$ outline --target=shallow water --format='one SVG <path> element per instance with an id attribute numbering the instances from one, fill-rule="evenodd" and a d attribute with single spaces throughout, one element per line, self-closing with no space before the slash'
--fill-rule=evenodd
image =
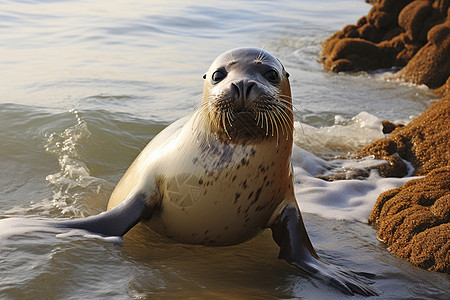
<path id="1" fill-rule="evenodd" d="M 296 191 L 309 234 L 319 254 L 329 261 L 349 268 L 376 273 L 374 286 L 380 293 L 380 299 L 444 299 L 450 289 L 449 276 L 421 270 L 391 255 L 376 238 L 376 230 L 365 223 L 376 196 L 382 191 L 403 183 L 398 180 L 381 181 L 374 173 L 368 180 L 324 183 L 313 176 L 323 171 L 319 166 L 330 163 L 323 160 L 355 150 L 382 136 L 379 121 L 385 119 L 397 122 L 406 122 L 423 111 L 434 99 L 428 89 L 385 79 L 385 74 L 336 74 L 324 71 L 318 61 L 321 41 L 346 24 L 353 23 L 371 8 L 362 1 L 187 1 L 134 1 L 101 2 L 75 1 L 8 1 L 0 3 L 0 77 L 0 219 L 0 298 L 10 299 L 193 298 L 296 298 L 313 299 L 348 298 L 321 282 L 307 277 L 277 258 L 278 251 L 269 231 L 242 245 L 220 248 L 181 245 L 158 236 L 142 225 L 135 226 L 123 239 L 106 240 L 81 232 L 55 233 L 32 222 L 33 218 L 72 218 L 96 214 L 104 210 L 115 184 L 146 143 L 171 122 L 192 112 L 202 94 L 202 76 L 216 55 L 231 48 L 245 46 L 262 47 L 279 57 L 290 74 L 297 119 L 293 162 L 296 173 Z M 27 218 L 29 223 L 15 219 L 9 217 Z M 353 163 L 340 161 L 339 167 Z"/>

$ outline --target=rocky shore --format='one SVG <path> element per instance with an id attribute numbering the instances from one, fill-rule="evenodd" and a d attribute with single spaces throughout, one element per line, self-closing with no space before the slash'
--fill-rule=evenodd
<path id="1" fill-rule="evenodd" d="M 360 156 L 371 155 L 390 162 L 379 169 L 382 176 L 406 176 L 409 163 L 414 167 L 414 174 L 425 177 L 412 180 L 400 187 L 386 192 L 380 195 L 368 221 L 379 228 L 378 237 L 389 246 L 390 251 L 418 266 L 430 270 L 450 273 L 450 97 L 450 0 L 370 0 L 373 6 L 368 15 L 361 18 L 356 25 L 348 25 L 325 41 L 323 46 L 321 59 L 325 68 L 335 72 L 368 71 L 378 69 L 391 69 L 398 70 L 393 77 L 417 84 L 423 84 L 433 89 L 442 99 L 432 104 L 425 112 L 405 126 L 397 126 L 387 121 L 383 122 L 385 133 L 390 133 L 387 137 L 376 141 L 357 152 Z"/>

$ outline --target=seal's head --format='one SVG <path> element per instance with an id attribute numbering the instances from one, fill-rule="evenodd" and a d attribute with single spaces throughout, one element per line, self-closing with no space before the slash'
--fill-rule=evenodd
<path id="1" fill-rule="evenodd" d="M 264 50 L 252 48 L 238 48 L 227 51 L 214 60 L 204 77 L 203 99 L 199 110 L 207 124 L 208 132 L 214 134 L 216 138 L 231 143 L 238 143 L 244 140 L 249 142 L 264 139 L 273 139 L 277 145 L 283 140 L 288 140 L 292 138 L 292 125 L 293 121 L 291 91 L 287 73 L 279 60 Z"/>

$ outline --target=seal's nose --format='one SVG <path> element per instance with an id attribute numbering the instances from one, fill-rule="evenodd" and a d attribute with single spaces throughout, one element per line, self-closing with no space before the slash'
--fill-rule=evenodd
<path id="1" fill-rule="evenodd" d="M 256 83 L 247 79 L 242 80 L 231 83 L 234 90 L 235 96 L 235 108 L 237 111 L 242 110 L 244 110 L 247 106 L 250 94 L 253 88 L 255 87 Z"/>

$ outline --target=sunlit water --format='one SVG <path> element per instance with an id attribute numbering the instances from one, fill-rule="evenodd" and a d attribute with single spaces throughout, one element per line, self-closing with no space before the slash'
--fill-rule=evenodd
<path id="1" fill-rule="evenodd" d="M 384 119 L 405 123 L 425 110 L 434 99 L 430 91 L 424 88 L 386 80 L 384 74 L 336 74 L 324 71 L 318 61 L 321 41 L 347 24 L 354 23 L 371 8 L 361 1 L 61 1 L 3 1 L 0 6 L 0 215 L 0 299 L 112 299 L 225 298 L 260 299 L 283 298 L 325 299 L 348 298 L 321 282 L 307 277 L 277 258 L 278 252 L 269 230 L 243 245 L 221 248 L 181 245 L 158 236 L 142 225 L 135 226 L 124 238 L 101 239 L 75 231 L 63 233 L 39 227 L 34 218 L 56 219 L 89 216 L 103 211 L 114 186 L 132 161 L 149 140 L 171 122 L 192 112 L 202 94 L 202 76 L 213 59 L 225 50 L 243 46 L 262 47 L 280 58 L 290 75 L 297 120 L 293 160 L 297 195 L 311 239 L 320 255 L 329 261 L 349 268 L 376 273 L 374 286 L 383 299 L 445 299 L 450 288 L 448 276 L 421 270 L 393 256 L 376 238 L 376 231 L 366 221 L 377 195 L 383 191 L 402 184 L 406 179 L 381 179 L 374 173 L 369 179 L 328 183 L 314 176 L 323 173 L 331 158 L 356 150 L 382 136 L 380 122 Z M 365 160 L 332 162 L 342 169 L 378 162 Z"/>

